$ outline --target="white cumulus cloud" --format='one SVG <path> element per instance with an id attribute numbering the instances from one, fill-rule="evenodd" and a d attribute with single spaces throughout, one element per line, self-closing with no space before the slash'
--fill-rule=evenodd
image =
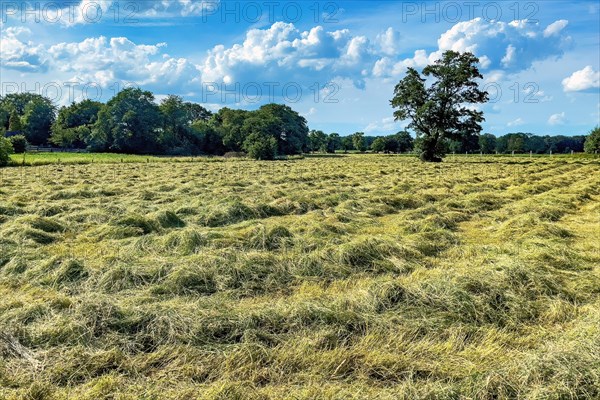
<path id="1" fill-rule="evenodd" d="M 229 46 L 219 45 L 210 50 L 207 57 L 201 67 L 204 81 L 227 84 L 241 82 L 278 82 L 284 84 L 290 82 L 310 85 L 316 82 L 324 84 L 338 77 L 353 79 L 356 87 L 364 87 L 365 67 L 375 62 L 373 46 L 366 36 L 353 36 L 347 29 L 330 32 L 318 25 L 307 31 L 300 31 L 291 23 L 277 22 L 266 29 L 252 29 L 247 32 L 244 42 Z"/>
<path id="2" fill-rule="evenodd" d="M 565 123 L 565 112 L 560 112 L 562 113 L 557 113 L 550 116 L 548 120 L 548 123 L 551 125 L 561 125 Z"/>
<path id="3" fill-rule="evenodd" d="M 524 124 L 524 120 L 520 117 L 516 119 L 507 123 L 507 126 L 510 127 L 522 125 Z"/>
<path id="4" fill-rule="evenodd" d="M 563 88 L 565 92 L 586 91 L 584 90 L 595 89 L 600 88 L 600 71 L 594 71 L 593 67 L 589 65 L 582 69 L 574 72 L 573 74 L 566 78 L 562 82 Z"/>
<path id="5" fill-rule="evenodd" d="M 547 26 L 543 33 L 544 37 L 548 37 L 556 35 L 561 31 L 568 25 L 568 21 L 566 20 L 558 20 Z"/>
<path id="6" fill-rule="evenodd" d="M 0 31 L 0 49 L 1 47 L 0 59 L 4 68 L 17 70 L 23 72 L 45 72 L 47 69 L 47 63 L 44 56 L 44 50 L 42 46 L 34 44 L 29 38 L 32 34 L 29 28 L 23 27 L 10 27 Z"/>
<path id="7" fill-rule="evenodd" d="M 428 54 L 424 49 L 415 51 L 414 56 L 397 62 L 387 70 L 387 75 L 394 75 L 404 71 L 408 67 L 423 67 L 440 58 L 444 51 L 451 50 L 459 52 L 470 52 L 479 57 L 482 69 L 497 69 L 501 68 L 511 73 L 529 68 L 533 62 L 562 54 L 569 43 L 568 39 L 562 35 L 562 30 L 567 25 L 567 20 L 560 20 L 549 25 L 546 29 L 542 29 L 539 24 L 524 20 L 516 20 L 508 23 L 500 21 L 488 21 L 482 18 L 474 19 L 457 23 L 441 35 L 437 41 L 438 49 Z M 380 76 L 384 75 L 380 64 L 378 72 Z"/>
<path id="8" fill-rule="evenodd" d="M 196 66 L 185 58 L 172 58 L 162 52 L 167 45 L 163 43 L 149 45 L 145 44 L 137 44 L 124 37 L 108 38 L 102 36 L 95 38 L 88 38 L 80 42 L 61 43 L 48 47 L 47 52 L 52 61 L 52 67 L 63 74 L 69 74 L 72 81 L 77 81 L 84 84 L 93 83 L 105 87 L 115 83 L 130 82 L 141 86 L 154 87 L 159 87 L 164 90 L 189 90 L 192 85 L 200 88 L 200 72 Z"/>

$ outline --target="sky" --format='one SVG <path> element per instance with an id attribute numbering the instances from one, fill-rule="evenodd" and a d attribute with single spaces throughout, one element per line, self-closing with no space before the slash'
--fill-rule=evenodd
<path id="1" fill-rule="evenodd" d="M 59 106 L 87 98 L 105 102 L 123 87 L 134 86 L 152 91 L 158 101 L 173 93 L 215 111 L 222 107 L 254 109 L 271 102 L 287 104 L 308 119 L 309 128 L 346 135 L 361 131 L 373 136 L 391 134 L 406 128 L 408 121 L 394 121 L 390 103 L 395 85 L 404 77 L 408 66 L 419 70 L 438 59 L 445 50 L 470 51 L 480 58 L 479 68 L 484 77 L 479 84 L 490 93 L 490 102 L 477 107 L 485 112 L 483 131 L 501 135 L 511 132 L 576 135 L 585 134 L 600 122 L 600 7 L 596 1 L 449 1 L 439 2 L 413 1 L 232 1 L 184 0 L 130 1 L 94 0 L 14 1 L 0 0 L 0 94 L 29 91 L 49 96 Z"/>

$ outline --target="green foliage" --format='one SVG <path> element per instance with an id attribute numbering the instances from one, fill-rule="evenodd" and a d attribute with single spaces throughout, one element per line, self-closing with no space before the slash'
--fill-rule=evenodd
<path id="1" fill-rule="evenodd" d="M 327 153 L 335 153 L 336 151 L 337 150 L 342 148 L 342 145 L 340 135 L 337 133 L 331 133 L 327 138 L 327 147 L 326 149 Z"/>
<path id="2" fill-rule="evenodd" d="M 206 154 L 223 155 L 227 148 L 224 146 L 222 137 L 219 133 L 219 130 L 212 123 L 201 120 L 198 120 L 191 125 L 189 140 L 195 147 L 191 150 L 193 154 L 201 153 Z"/>
<path id="3" fill-rule="evenodd" d="M 187 155 L 203 153 L 218 154 L 222 153 L 222 146 L 220 138 L 216 138 L 217 134 L 213 126 L 207 123 L 212 114 L 199 104 L 184 102 L 182 98 L 178 96 L 170 95 L 162 101 L 159 107 L 161 112 L 162 128 L 159 139 L 162 151 L 168 154 L 183 155 Z"/>
<path id="4" fill-rule="evenodd" d="M 199 104 L 189 102 L 185 102 L 183 105 L 186 110 L 186 114 L 189 122 L 202 121 L 208 121 L 212 116 L 212 112 L 211 112 Z"/>
<path id="5" fill-rule="evenodd" d="M 351 136 L 352 138 L 352 144 L 354 149 L 363 152 L 367 150 L 367 144 L 363 132 L 356 132 Z"/>
<path id="6" fill-rule="evenodd" d="M 517 133 L 511 133 L 502 136 L 495 139 L 495 150 L 500 154 L 516 152 L 515 154 L 532 152 L 536 154 L 550 153 L 551 152 L 555 154 L 560 153 L 566 154 L 572 151 L 577 152 L 583 152 L 584 148 L 585 136 L 564 136 L 560 135 L 554 136 L 539 136 L 528 133 L 519 132 Z"/>
<path id="7" fill-rule="evenodd" d="M 353 137 L 351 134 L 350 136 L 346 136 L 341 138 L 341 149 L 345 152 L 349 151 L 350 150 L 354 150 L 355 148 L 353 142 Z"/>
<path id="8" fill-rule="evenodd" d="M 263 106 L 258 110 L 252 113 L 251 120 L 256 121 L 260 120 L 260 124 L 263 133 L 273 136 L 277 141 L 278 146 L 277 153 L 281 155 L 289 155 L 300 154 L 309 147 L 308 129 L 306 119 L 293 110 L 289 106 L 271 103 Z M 246 133 L 255 131 L 254 128 L 248 128 L 249 124 L 245 123 L 243 128 Z"/>
<path id="9" fill-rule="evenodd" d="M 0 131 L 4 131 L 8 128 L 8 124 L 11 113 L 7 109 L 3 108 L 3 99 L 1 95 L 0 97 Z"/>
<path id="10" fill-rule="evenodd" d="M 27 104 L 23 118 L 24 129 L 27 140 L 34 145 L 46 144 L 50 135 L 50 129 L 54 120 L 55 106 L 47 99 L 43 98 L 39 98 Z"/>
<path id="11" fill-rule="evenodd" d="M 479 136 L 474 134 L 465 135 L 467 134 L 461 136 L 458 140 L 448 140 L 448 151 L 459 153 L 472 153 L 479 150 Z"/>
<path id="12" fill-rule="evenodd" d="M 89 141 L 92 148 L 98 150 L 128 153 L 145 153 L 149 154 L 158 152 L 160 143 L 159 132 L 161 125 L 160 109 L 154 102 L 153 93 L 136 88 L 126 88 L 113 97 L 99 113 L 98 118 L 92 129 Z"/>
<path id="13" fill-rule="evenodd" d="M 50 130 L 55 118 L 55 107 L 51 101 L 43 96 L 31 93 L 14 93 L 6 96 L 0 101 L 0 108 L 9 111 L 13 122 L 18 128 L 21 123 L 21 129 L 26 137 L 29 143 L 39 145 L 47 143 L 50 134 Z"/>
<path id="14" fill-rule="evenodd" d="M 309 133 L 309 151 L 314 152 L 318 151 L 321 152 L 326 152 L 328 147 L 328 137 L 323 131 L 317 130 L 311 130 Z"/>
<path id="15" fill-rule="evenodd" d="M 391 143 L 392 148 L 389 148 L 390 145 L 388 145 L 389 150 L 393 152 L 405 153 L 413 150 L 414 146 L 414 140 L 410 133 L 406 131 L 401 131 L 391 137 L 391 139 L 397 143 L 397 149 L 395 152 L 393 149 L 395 146 L 395 144 Z"/>
<path id="16" fill-rule="evenodd" d="M 13 152 L 13 148 L 11 143 L 9 139 L 2 137 L 0 137 L 0 167 L 6 166 L 7 165 L 9 160 L 10 160 L 10 156 Z"/>
<path id="17" fill-rule="evenodd" d="M 596 127 L 591 130 L 585 141 L 585 152 L 592 154 L 596 153 L 600 153 L 600 127 Z"/>
<path id="18" fill-rule="evenodd" d="M 10 113 L 9 126 L 8 131 L 13 132 L 20 132 L 24 129 L 23 128 L 20 117 L 19 116 L 16 111 L 17 110 L 13 110 L 11 114 Z"/>
<path id="19" fill-rule="evenodd" d="M 212 116 L 212 120 L 222 138 L 223 144 L 229 151 L 238 152 L 242 151 L 245 137 L 242 129 L 245 120 L 251 113 L 245 110 L 236 110 L 225 107 Z"/>
<path id="20" fill-rule="evenodd" d="M 434 83 L 427 89 L 425 85 L 426 80 L 412 67 L 408 68 L 406 77 L 401 80 L 394 90 L 394 97 L 391 101 L 392 106 L 397 109 L 394 113 L 395 120 L 410 120 L 409 127 L 415 130 L 418 137 L 423 137 L 420 143 L 422 151 L 421 156 L 422 161 L 441 161 L 447 147 L 439 143 L 446 140 L 459 140 L 464 136 L 470 136 L 477 135 L 482 130 L 480 123 L 484 121 L 483 113 L 464 106 L 487 102 L 488 97 L 487 92 L 479 90 L 476 79 L 483 78 L 476 65 L 480 61 L 471 53 L 460 53 L 446 50 L 441 59 L 423 69 L 423 76 L 434 78 Z"/>
<path id="21" fill-rule="evenodd" d="M 257 160 L 272 160 L 277 156 L 278 145 L 277 141 L 273 136 L 263 132 L 257 131 L 249 134 L 246 138 L 243 146 L 245 151 L 248 155 L 250 157 Z"/>
<path id="22" fill-rule="evenodd" d="M 104 107 L 102 103 L 89 100 L 85 100 L 79 103 L 74 103 L 67 107 L 61 107 L 56 120 L 52 127 L 52 132 L 50 140 L 53 144 L 63 147 L 76 148 L 85 148 L 91 140 L 91 128 L 97 122 L 99 112 Z"/>
<path id="23" fill-rule="evenodd" d="M 380 152 L 384 152 L 386 147 L 386 139 L 382 137 L 380 137 L 375 139 L 371 146 L 371 150 L 378 153 Z"/>
<path id="24" fill-rule="evenodd" d="M 496 149 L 496 138 L 494 135 L 487 133 L 484 134 L 479 136 L 478 143 L 479 146 L 479 150 L 485 154 L 489 154 L 493 153 Z"/>
<path id="25" fill-rule="evenodd" d="M 518 133 L 516 134 L 509 134 L 507 138 L 507 151 L 510 152 L 520 153 L 525 151 L 525 144 L 527 139 L 527 135 L 522 133 Z"/>
<path id="26" fill-rule="evenodd" d="M 162 146 L 166 148 L 174 148 L 182 144 L 187 135 L 190 124 L 194 122 L 188 114 L 187 110 L 181 97 L 173 95 L 169 95 L 168 97 L 161 101 L 160 106 L 163 127 L 162 136 L 160 139 Z"/>
<path id="27" fill-rule="evenodd" d="M 405 131 L 401 131 L 396 134 L 384 137 L 379 137 L 375 138 L 371 144 L 371 148 L 374 152 L 397 153 L 404 153 L 412 151 L 414 147 L 414 140 L 409 133 Z"/>
<path id="28" fill-rule="evenodd" d="M 14 135 L 16 136 L 11 136 L 9 139 L 13 148 L 15 154 L 21 154 L 25 152 L 27 148 L 28 144 L 26 137 L 23 135 Z"/>

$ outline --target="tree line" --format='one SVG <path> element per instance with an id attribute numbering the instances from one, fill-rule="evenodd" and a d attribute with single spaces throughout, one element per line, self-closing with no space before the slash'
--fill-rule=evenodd
<path id="1" fill-rule="evenodd" d="M 563 153 L 587 151 L 593 153 L 599 150 L 598 127 L 586 140 L 586 136 L 541 136 L 519 132 L 497 137 L 488 133 L 479 135 L 479 129 L 459 130 L 467 125 L 460 122 L 450 134 L 438 135 L 437 119 L 430 123 L 433 128 L 415 126 L 416 140 L 407 130 L 385 136 L 366 136 L 362 131 L 346 136 L 335 133 L 327 134 L 319 130 L 309 130 L 306 119 L 288 106 L 279 104 L 267 104 L 254 111 L 225 108 L 213 113 L 197 103 L 186 102 L 179 96 L 169 95 L 157 104 L 153 93 L 136 88 L 129 88 L 120 92 L 106 103 L 86 100 L 57 109 L 50 99 L 31 93 L 10 94 L 0 99 L 0 152 L 5 153 L 0 162 L 5 164 L 10 152 L 24 152 L 28 144 L 35 145 L 51 144 L 58 147 L 87 149 L 93 152 L 110 152 L 134 154 L 190 155 L 223 155 L 229 153 L 245 155 L 255 159 L 269 160 L 278 157 L 312 152 L 369 151 L 380 153 L 405 153 L 414 152 L 435 159 L 446 153 L 526 153 Z M 406 86 L 422 84 L 417 76 L 408 76 Z M 401 96 L 414 94 L 401 84 L 395 90 Z M 409 107 L 400 102 L 407 115 L 416 115 Z M 476 114 L 472 119 L 479 120 L 480 115 Z M 420 130 L 431 129 L 426 134 Z M 428 101 L 429 107 L 436 102 Z M 467 64 L 475 62 L 469 58 Z"/>
<path id="2" fill-rule="evenodd" d="M 474 153 L 481 152 L 485 154 L 491 154 L 496 153 L 500 154 L 519 153 L 528 153 L 541 154 L 558 153 L 583 152 L 587 136 L 583 135 L 569 136 L 560 135 L 552 136 L 548 135 L 542 136 L 530 133 L 516 132 L 497 137 L 493 134 L 487 133 L 478 136 L 466 137 L 461 141 L 452 140 L 447 143 L 449 152 L 458 153 Z"/>
<path id="3" fill-rule="evenodd" d="M 85 148 L 94 152 L 109 152 L 137 154 L 192 155 L 222 155 L 229 152 L 244 153 L 255 159 L 273 159 L 278 156 L 294 155 L 309 151 L 309 131 L 306 119 L 288 106 L 279 104 L 267 104 L 254 111 L 223 108 L 214 114 L 197 103 L 185 102 L 180 96 L 170 95 L 157 104 L 153 93 L 136 88 L 126 88 L 104 104 L 96 101 L 87 100 L 57 109 L 50 100 L 40 95 L 29 93 L 10 94 L 0 99 L 0 130 L 12 137 L 22 134 L 29 144 L 36 145 L 50 144 L 66 148 Z"/>
<path id="4" fill-rule="evenodd" d="M 10 94 L 0 99 L 0 136 L 8 135 L 16 152 L 23 152 L 27 144 L 36 145 L 50 145 L 66 148 L 88 149 L 93 152 L 109 152 L 135 154 L 194 155 L 223 155 L 229 153 L 242 153 L 256 159 L 273 159 L 277 157 L 313 152 L 366 151 L 370 149 L 388 153 L 412 152 L 414 140 L 407 131 L 383 137 L 367 136 L 361 131 L 345 137 L 335 133 L 327 134 L 319 130 L 309 130 L 306 119 L 288 106 L 279 104 L 267 104 L 254 111 L 223 108 L 214 114 L 199 104 L 184 101 L 180 96 L 170 95 L 157 104 L 153 93 L 136 88 L 129 88 L 120 92 L 105 104 L 96 101 L 86 100 L 57 109 L 49 99 L 37 94 L 29 93 Z"/>

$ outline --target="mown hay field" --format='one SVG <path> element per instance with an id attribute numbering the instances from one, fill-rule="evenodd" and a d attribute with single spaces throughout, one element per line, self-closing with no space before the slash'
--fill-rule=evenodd
<path id="1" fill-rule="evenodd" d="M 356 155 L 345 157 L 319 157 L 273 162 L 233 160 L 30 166 L 0 169 L 0 399 L 365 399 L 464 398 L 591 399 L 600 397 L 600 163 L 596 159 L 483 157 L 451 158 L 442 164 L 423 164 L 411 157 Z"/>

